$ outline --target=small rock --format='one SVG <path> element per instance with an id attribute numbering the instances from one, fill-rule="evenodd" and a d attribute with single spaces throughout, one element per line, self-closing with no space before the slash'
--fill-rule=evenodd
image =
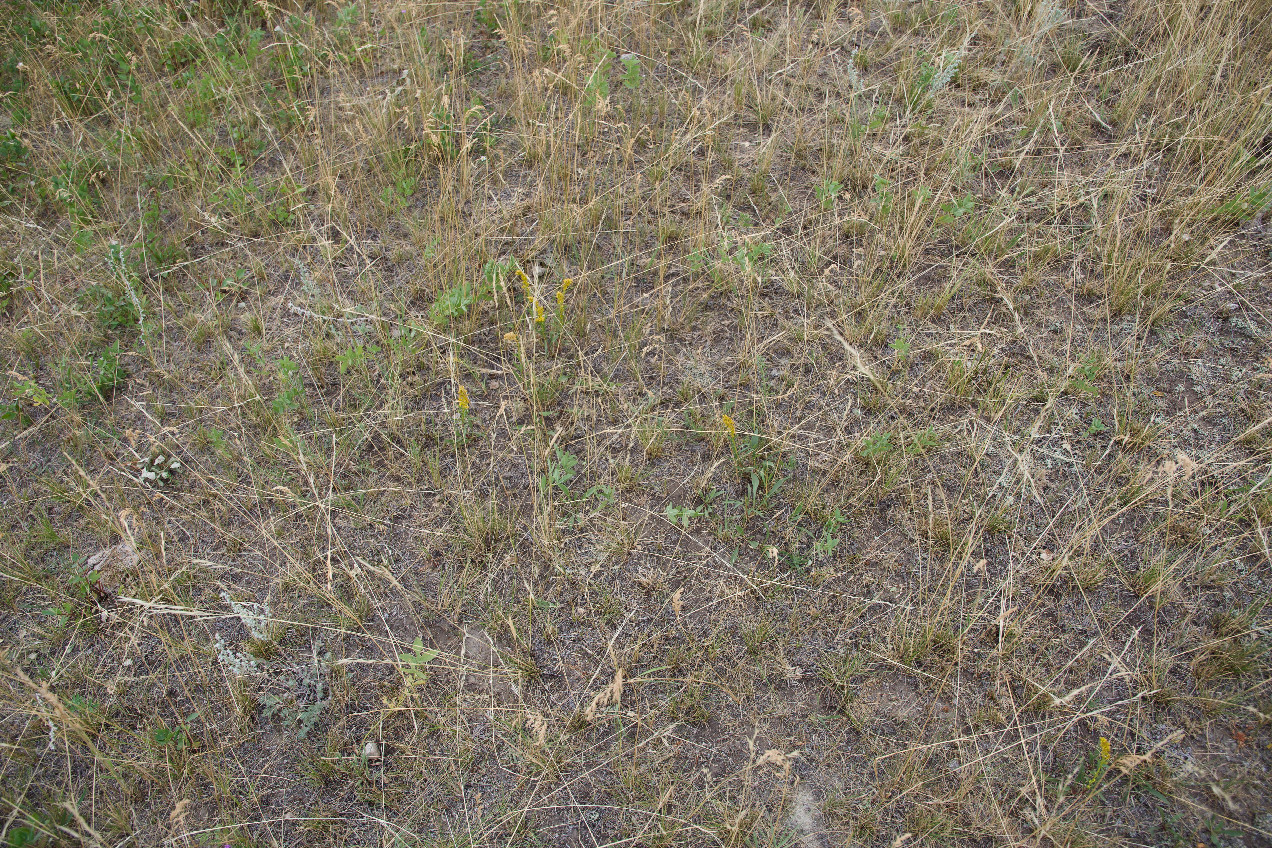
<path id="1" fill-rule="evenodd" d="M 368 760 L 377 760 L 382 758 L 382 748 L 379 742 L 373 741 L 367 741 L 363 748 L 363 757 Z"/>
<path id="2" fill-rule="evenodd" d="M 95 575 L 91 584 L 92 589 L 99 599 L 109 598 L 120 593 L 121 589 L 128 590 L 138 579 L 139 555 L 131 543 L 124 541 L 112 547 L 98 552 L 88 559 L 84 567 L 86 574 Z"/>

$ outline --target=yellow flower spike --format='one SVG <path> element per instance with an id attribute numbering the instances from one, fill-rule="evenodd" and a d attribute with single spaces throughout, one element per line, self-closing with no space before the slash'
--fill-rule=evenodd
<path id="1" fill-rule="evenodd" d="M 563 292 L 568 291 L 574 282 L 572 278 L 566 278 L 562 281 L 561 290 Z"/>
<path id="2" fill-rule="evenodd" d="M 543 307 L 537 300 L 532 298 L 532 303 L 534 307 L 535 321 L 537 323 L 541 323 L 545 322 L 545 315 Z"/>
<path id="3" fill-rule="evenodd" d="M 731 438 L 736 438 L 736 423 L 729 415 L 725 414 L 722 417 L 722 422 L 728 431 Z"/>
<path id="4" fill-rule="evenodd" d="M 515 333 L 510 331 L 505 333 L 502 338 L 504 343 L 511 345 L 515 345 L 518 339 Z"/>
<path id="5" fill-rule="evenodd" d="M 1102 766 L 1107 766 L 1111 760 L 1111 744 L 1108 739 L 1104 737 L 1099 737 L 1100 760 Z"/>
<path id="6" fill-rule="evenodd" d="M 457 403 L 458 407 L 462 412 L 467 413 L 470 405 L 469 397 L 465 387 L 461 385 L 458 387 L 457 398 Z"/>
<path id="7" fill-rule="evenodd" d="M 564 305 L 565 295 L 564 288 L 556 292 L 556 299 L 558 307 L 563 307 Z"/>
<path id="8" fill-rule="evenodd" d="M 529 278 L 522 269 L 518 268 L 515 272 L 518 279 L 521 283 L 524 289 L 529 290 L 530 284 Z"/>

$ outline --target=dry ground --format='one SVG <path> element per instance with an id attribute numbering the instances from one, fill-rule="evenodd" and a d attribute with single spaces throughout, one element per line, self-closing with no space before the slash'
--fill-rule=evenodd
<path id="1" fill-rule="evenodd" d="M 1272 845 L 1272 613 L 1272 343 L 1272 8 L 1267 0 L 866 0 L 862 4 L 720 0 L 394 0 L 277 7 L 234 0 L 4 0 L 0 5 L 0 646 L 0 845 L 391 846 Z"/>

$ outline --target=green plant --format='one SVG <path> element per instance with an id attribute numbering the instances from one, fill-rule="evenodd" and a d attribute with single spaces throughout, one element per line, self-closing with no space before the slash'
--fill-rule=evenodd
<path id="1" fill-rule="evenodd" d="M 819 677 L 833 689 L 839 697 L 841 704 L 846 705 L 857 697 L 857 679 L 866 669 L 865 660 L 858 652 L 846 651 L 841 653 L 829 653 L 822 656 L 818 664 L 817 672 Z"/>
<path id="2" fill-rule="evenodd" d="M 880 218 L 885 218 L 891 213 L 895 199 L 895 194 L 890 181 L 878 174 L 875 173 L 873 183 L 874 196 L 868 201 L 875 206 Z"/>
<path id="3" fill-rule="evenodd" d="M 1094 385 L 1094 381 L 1098 378 L 1102 369 L 1098 354 L 1088 354 L 1078 365 L 1074 366 L 1069 379 L 1068 388 L 1071 394 L 1087 396 L 1093 398 L 1098 397 L 1099 389 Z"/>
<path id="4" fill-rule="evenodd" d="M 934 95 L 945 89 L 958 73 L 962 65 L 963 49 L 956 51 L 946 51 L 933 63 L 928 56 L 920 54 L 918 68 L 906 87 L 904 93 L 907 109 L 911 114 L 932 108 Z"/>
<path id="5" fill-rule="evenodd" d="M 181 463 L 171 452 L 156 447 L 151 454 L 139 461 L 136 466 L 139 482 L 159 486 L 163 486 L 171 480 L 174 475 L 182 469 Z"/>
<path id="6" fill-rule="evenodd" d="M 299 366 L 288 356 L 284 356 L 276 362 L 279 390 L 271 404 L 271 408 L 275 414 L 280 416 L 298 410 L 304 404 L 305 389 L 299 374 Z"/>
<path id="7" fill-rule="evenodd" d="M 399 657 L 399 663 L 408 686 L 421 686 L 426 684 L 429 678 L 427 666 L 440 655 L 437 649 L 427 649 L 423 646 L 422 637 L 417 636 L 410 651 L 401 653 Z"/>
<path id="8" fill-rule="evenodd" d="M 909 338 L 898 328 L 899 336 L 888 345 L 897 355 L 898 359 L 903 363 L 907 361 L 912 348 L 912 344 Z"/>
<path id="9" fill-rule="evenodd" d="M 87 362 L 85 371 L 75 370 L 73 362 L 67 361 L 67 371 L 57 398 L 59 404 L 65 407 L 72 408 L 86 402 L 106 402 L 126 380 L 128 372 L 120 362 L 122 353 L 119 342 L 115 342 Z"/>
<path id="10" fill-rule="evenodd" d="M 161 724 L 152 730 L 151 738 L 155 744 L 163 748 L 167 748 L 177 753 L 185 751 L 190 745 L 185 726 L 170 728 L 165 725 Z"/>
<path id="11" fill-rule="evenodd" d="M 7 129 L 0 136 L 0 202 L 10 197 L 17 191 L 19 182 L 25 174 L 30 157 L 30 150 L 22 139 L 11 129 Z"/>
<path id="12" fill-rule="evenodd" d="M 601 49 L 594 67 L 584 84 L 583 93 L 585 102 L 590 106 L 594 107 L 601 101 L 609 99 L 609 74 L 615 54 L 607 49 Z"/>
<path id="13" fill-rule="evenodd" d="M 24 427 L 30 425 L 32 418 L 24 411 L 24 405 L 30 405 L 38 407 L 48 405 L 50 399 L 48 393 L 33 381 L 11 371 L 15 381 L 12 391 L 12 399 L 7 403 L 0 405 L 0 420 L 11 420 Z"/>
<path id="14" fill-rule="evenodd" d="M 936 222 L 941 225 L 952 226 L 956 221 L 972 212 L 975 206 L 975 198 L 970 192 L 962 197 L 940 205 L 941 213 L 936 218 Z"/>
<path id="15" fill-rule="evenodd" d="M 1217 222 L 1223 224 L 1242 224 L 1260 214 L 1272 210 L 1272 183 L 1263 186 L 1246 188 L 1211 212 L 1211 217 Z"/>
<path id="16" fill-rule="evenodd" d="M 839 530 L 848 520 L 837 507 L 833 513 L 823 524 L 821 535 L 814 543 L 813 549 L 816 556 L 827 558 L 833 555 L 840 544 Z"/>
<path id="17" fill-rule="evenodd" d="M 327 704 L 326 700 L 317 700 L 311 703 L 300 703 L 292 696 L 280 696 L 266 693 L 263 697 L 262 717 L 277 719 L 283 726 L 295 732 L 297 739 L 302 740 L 313 730 Z"/>
<path id="18" fill-rule="evenodd" d="M 13 301 L 15 290 L 22 281 L 21 273 L 16 269 L 0 264 L 0 314 L 4 313 Z"/>
<path id="19" fill-rule="evenodd" d="M 1076 770 L 1064 781 L 1058 785 L 1056 795 L 1062 800 L 1073 788 L 1079 788 L 1088 793 L 1093 793 L 1099 788 L 1112 763 L 1111 742 L 1101 735 L 1095 751 L 1089 753 Z"/>
<path id="20" fill-rule="evenodd" d="M 743 270 L 750 271 L 756 268 L 761 262 L 772 254 L 774 249 L 771 243 L 760 240 L 753 241 L 740 240 L 732 259 Z"/>
<path id="21" fill-rule="evenodd" d="M 380 347 L 374 344 L 364 345 L 360 342 L 354 342 L 335 357 L 341 374 L 345 374 L 351 370 L 362 368 L 368 356 L 374 357 L 380 353 Z"/>
<path id="22" fill-rule="evenodd" d="M 77 39 L 67 47 L 70 61 L 62 73 L 52 79 L 52 88 L 70 113 L 83 117 L 90 116 L 109 108 L 113 103 L 120 101 L 140 103 L 140 86 L 128 55 L 139 48 L 139 40 L 153 33 L 153 19 L 148 10 L 104 7 L 96 16 L 94 33 Z"/>
<path id="23" fill-rule="evenodd" d="M 622 85 L 630 90 L 634 91 L 640 88 L 642 80 L 640 58 L 632 54 L 625 54 L 620 57 L 620 61 L 623 66 L 623 71 L 621 79 Z"/>
<path id="24" fill-rule="evenodd" d="M 709 516 L 710 512 L 705 508 L 688 506 L 680 507 L 669 504 L 665 509 L 664 514 L 668 521 L 684 529 L 688 528 L 691 521 L 696 518 Z"/>
<path id="25" fill-rule="evenodd" d="M 578 458 L 570 452 L 558 447 L 553 458 L 549 458 L 547 465 L 547 472 L 543 479 L 543 487 L 545 495 L 550 496 L 555 490 L 559 490 L 561 494 L 568 497 L 569 493 L 569 485 L 576 475 L 576 467 L 578 463 Z"/>
<path id="26" fill-rule="evenodd" d="M 330 691 L 323 680 L 332 662 L 332 655 L 328 652 L 319 654 L 316 646 L 310 660 L 300 670 L 294 691 L 283 695 L 267 694 L 262 698 L 262 717 L 277 719 L 282 726 L 294 732 L 298 740 L 304 740 L 316 726 L 324 710 L 330 703 Z"/>
<path id="27" fill-rule="evenodd" d="M 732 438 L 729 443 L 735 471 L 744 483 L 744 502 L 749 509 L 763 509 L 782 486 L 786 479 L 782 474 L 781 458 L 771 442 L 756 433 L 745 437 Z M 732 419 L 725 416 L 730 424 Z"/>
<path id="28" fill-rule="evenodd" d="M 140 313 L 132 300 L 125 295 L 119 294 L 101 285 L 94 285 L 85 291 L 85 298 L 95 305 L 97 321 L 103 329 L 118 331 L 128 330 L 139 325 Z"/>
<path id="29" fill-rule="evenodd" d="M 496 286 L 505 284 L 507 277 L 517 268 L 512 260 L 501 262 L 491 260 L 484 265 L 478 282 L 474 283 L 467 280 L 463 280 L 439 294 L 430 311 L 430 317 L 435 325 L 442 326 L 467 314 L 471 307 L 490 300 L 493 296 Z"/>
<path id="30" fill-rule="evenodd" d="M 824 212 L 833 208 L 836 200 L 843 189 L 843 184 L 833 179 L 825 179 L 815 187 L 815 195 Z"/>
<path id="31" fill-rule="evenodd" d="M 877 462 L 881 460 L 894 449 L 891 441 L 892 435 L 889 431 L 870 435 L 864 440 L 859 452 L 860 456 L 870 461 Z"/>
<path id="32" fill-rule="evenodd" d="M 939 446 L 941 441 L 935 430 L 929 427 L 914 434 L 905 447 L 906 452 L 913 455 L 922 455 Z"/>

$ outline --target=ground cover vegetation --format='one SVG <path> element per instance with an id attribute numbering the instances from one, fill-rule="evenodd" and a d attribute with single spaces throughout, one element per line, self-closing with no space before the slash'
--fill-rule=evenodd
<path id="1" fill-rule="evenodd" d="M 387 846 L 1269 845 L 1272 838 L 1270 619 L 1272 504 L 1272 27 L 1269 0 L 799 0 L 513 0 L 296 3 L 0 0 L 0 845 Z"/>

